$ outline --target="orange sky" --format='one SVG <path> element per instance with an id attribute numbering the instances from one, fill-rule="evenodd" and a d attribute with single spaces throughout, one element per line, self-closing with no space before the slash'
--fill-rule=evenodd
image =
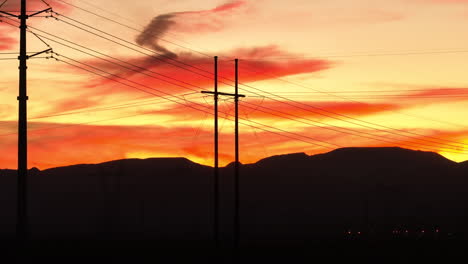
<path id="1" fill-rule="evenodd" d="M 254 162 L 266 156 L 293 152 L 322 153 L 341 147 L 374 146 L 396 146 L 427 151 L 435 151 L 455 161 L 468 160 L 468 126 L 464 124 L 468 100 L 468 78 L 466 74 L 468 54 L 468 0 L 332 0 L 308 1 L 251 0 L 239 1 L 215 0 L 194 1 L 141 0 L 137 3 L 128 1 L 47 0 L 56 13 L 53 18 L 40 17 L 28 19 L 30 28 L 38 37 L 28 33 L 28 51 L 47 50 L 45 42 L 54 49 L 56 59 L 36 58 L 28 61 L 29 167 L 47 168 L 78 163 L 94 163 L 124 158 L 169 157 L 186 157 L 196 162 L 211 165 L 213 160 L 213 98 L 199 92 L 213 89 L 213 56 L 219 56 L 220 90 L 233 93 L 234 58 L 240 58 L 240 92 L 248 96 L 240 101 L 241 159 L 243 163 Z M 17 66 L 18 36 L 15 19 L 2 18 L 0 25 L 0 148 L 0 168 L 16 168 L 17 134 Z M 220 156 L 222 166 L 233 160 L 233 99 L 220 98 Z M 0 10 L 12 12 L 19 9 L 19 0 L 9 0 Z M 48 8 L 41 0 L 28 0 L 30 11 Z"/>

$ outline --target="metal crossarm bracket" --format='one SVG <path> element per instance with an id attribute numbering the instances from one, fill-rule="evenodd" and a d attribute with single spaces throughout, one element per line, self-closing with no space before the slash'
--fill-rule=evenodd
<path id="1" fill-rule="evenodd" d="M 16 17 L 20 17 L 17 15 L 13 14 L 3 11 L 0 10 L 0 13 L 5 14 L 9 16 Z"/>
<path id="2" fill-rule="evenodd" d="M 30 15 L 26 15 L 26 18 L 32 17 L 40 14 L 46 12 L 48 12 L 52 10 L 52 8 L 48 8 L 46 9 L 45 9 L 41 11 L 39 11 Z M 20 15 L 16 15 L 8 12 L 2 11 L 0 9 L 0 13 L 10 16 L 20 18 Z"/>
<path id="3" fill-rule="evenodd" d="M 28 59 L 44 53 L 47 53 L 52 51 L 52 48 L 49 49 L 35 53 L 31 55 L 27 56 Z"/>
<path id="4" fill-rule="evenodd" d="M 240 97 L 246 97 L 245 95 L 239 94 L 236 96 L 236 94 L 229 93 L 219 92 L 206 91 L 202 91 L 201 93 L 208 94 L 214 94 L 227 96 Z"/>
<path id="5" fill-rule="evenodd" d="M 53 9 L 51 8 L 47 8 L 47 9 L 40 11 L 37 12 L 30 15 L 28 16 L 31 17 L 32 17 L 42 13 L 51 11 Z"/>

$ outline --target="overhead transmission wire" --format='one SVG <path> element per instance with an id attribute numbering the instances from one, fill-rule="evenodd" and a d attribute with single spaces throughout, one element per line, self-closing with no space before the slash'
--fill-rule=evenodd
<path id="1" fill-rule="evenodd" d="M 127 86 L 132 87 L 141 91 L 148 92 L 158 97 L 158 95 L 132 85 L 127 84 L 101 74 L 92 71 L 83 67 L 79 66 L 74 63 L 84 64 L 72 59 L 71 60 L 75 62 L 71 63 L 64 60 L 58 59 L 59 61 L 69 65 L 97 75 L 115 82 L 117 82 Z M 268 128 L 277 130 L 284 133 L 293 134 L 293 135 L 323 143 L 340 147 L 343 147 L 336 144 L 323 141 L 307 136 L 288 131 L 278 128 L 274 127 L 254 121 L 249 122 Z M 200 111 L 211 114 L 214 114 L 206 110 L 201 109 L 189 104 L 185 104 L 170 98 L 164 97 L 165 99 L 177 104 L 180 104 L 186 107 L 191 108 L 195 110 Z M 308 141 L 306 141 L 288 136 L 287 137 L 306 142 L 307 143 L 326 148 L 332 148 L 327 146 Z M 280 135 L 283 135 L 279 133 L 259 127 L 255 128 L 268 132 Z M 192 101 L 190 103 L 194 103 L 204 108 L 204 106 Z M 112 74 L 104 71 L 100 71 L 111 76 Z M 253 126 L 242 122 L 238 122 L 244 125 Z M 185 100 L 177 97 L 178 96 L 172 95 L 180 100 L 186 101 Z M 70 59 L 70 58 L 60 55 L 63 57 Z M 89 66 L 93 69 L 95 67 Z M 232 118 L 228 120 L 233 120 Z"/>
<path id="2" fill-rule="evenodd" d="M 329 118 L 328 114 L 332 114 L 343 117 L 348 119 L 353 120 L 364 123 L 368 125 L 376 126 L 394 131 L 401 133 L 412 134 L 410 135 L 429 138 L 440 141 L 439 142 L 443 141 L 458 144 L 464 146 L 468 146 L 467 144 L 462 143 L 455 141 L 421 134 L 409 131 L 398 129 L 392 128 L 388 126 L 378 124 L 359 119 L 346 115 L 327 110 L 323 108 L 319 107 L 315 107 L 311 105 L 289 99 L 289 98 L 258 89 L 254 87 L 249 85 L 243 84 L 243 85 L 251 88 L 282 99 L 287 101 L 294 102 L 298 104 L 302 105 L 322 111 L 326 113 Z M 353 102 L 361 104 L 367 104 L 362 102 L 349 99 L 345 97 L 314 89 L 279 78 L 275 78 L 292 84 L 313 90 L 317 92 L 327 94 L 339 98 Z M 433 140 L 417 139 L 420 140 L 435 142 Z M 383 109 L 387 111 L 389 110 L 385 108 L 376 106 L 378 108 Z M 415 138 L 414 137 L 406 135 L 402 135 L 402 136 Z M 241 90 L 249 91 L 248 89 L 240 88 Z M 265 95 L 263 94 L 254 93 L 258 95 L 263 96 Z M 380 131 L 382 129 L 373 128 Z M 276 100 L 274 101 L 283 102 L 280 100 Z M 334 118 L 340 120 L 342 118 Z M 344 121 L 349 123 L 350 121 Z M 447 144 L 446 142 L 441 144 Z M 355 122 L 351 122 L 353 124 Z"/>
<path id="3" fill-rule="evenodd" d="M 66 61 L 55 58 L 65 63 L 91 73 L 99 75 L 101 77 L 129 86 L 128 84 L 121 82 L 107 76 L 108 75 L 124 79 L 119 76 L 99 69 L 93 66 L 88 65 L 62 55 L 59 55 L 73 61 L 76 63 L 84 65 L 98 71 L 105 73 L 106 75 L 99 74 L 88 69 L 71 63 Z M 255 123 L 259 125 L 263 126 L 280 131 L 284 133 L 294 134 L 297 136 L 304 137 L 312 140 L 316 140 L 316 139 L 306 136 L 291 132 L 277 128 L 273 127 L 258 122 L 252 121 L 248 121 L 251 123 Z M 281 135 L 281 134 L 268 130 L 263 129 L 259 127 L 256 128 L 262 130 L 276 134 Z M 318 140 L 317 141 L 336 146 L 341 148 L 341 146 L 331 143 Z M 307 143 L 317 145 L 323 147 L 330 148 L 327 146 L 319 145 L 312 142 L 307 141 Z M 131 86 L 136 89 L 144 92 L 148 92 L 147 91 L 137 87 Z M 149 89 L 155 90 L 150 87 L 140 84 L 139 85 Z M 171 101 L 170 99 L 162 97 L 163 98 Z M 194 108 L 190 106 L 186 107 Z M 152 94 L 158 96 L 158 95 L 151 93 Z M 138 84 L 138 83 L 133 82 L 133 83 Z M 252 125 L 244 124 L 250 126 Z M 126 78 L 125 80 L 129 81 Z M 54 54 L 58 54 L 54 52 Z M 286 136 L 290 138 L 292 137 Z M 172 101 L 175 103 L 177 102 Z"/>
<path id="4" fill-rule="evenodd" d="M 249 120 L 248 123 L 254 123 L 280 131 L 281 133 L 265 129 L 265 128 L 255 126 L 242 122 L 238 122 L 243 125 L 270 133 L 275 134 L 279 136 L 289 138 L 293 140 L 300 141 L 309 144 L 315 145 L 321 147 L 332 149 L 331 147 L 318 144 L 314 142 L 309 141 L 300 138 L 306 138 L 306 139 L 317 141 L 336 146 L 341 147 L 341 146 L 334 144 L 314 139 L 314 138 L 288 131 L 266 125 L 253 121 Z M 65 128 L 87 124 L 91 124 L 110 121 L 116 120 L 138 116 L 149 114 L 151 114 L 151 112 L 147 113 L 140 113 L 132 115 L 121 117 L 107 119 L 87 122 L 76 124 L 63 125 L 54 127 L 41 128 L 37 129 L 31 129 L 30 132 L 48 130 L 61 128 Z M 83 67 L 69 63 L 59 59 L 59 61 L 64 62 L 69 65 L 105 78 L 106 77 L 99 74 L 100 73 L 93 72 Z M 213 113 L 200 109 L 198 109 L 192 106 L 177 102 L 173 101 L 174 102 L 183 106 L 181 107 L 187 107 L 192 108 L 198 111 L 204 112 L 204 113 L 209 115 L 213 115 Z M 3 136 L 15 135 L 18 133 L 1 134 L 0 137 Z M 290 136 L 286 134 L 292 134 L 293 136 Z M 113 79 L 111 80 L 113 81 L 119 82 Z M 295 137 L 294 136 L 301 137 L 299 138 Z"/>
<path id="5" fill-rule="evenodd" d="M 42 119 L 63 116 L 74 115 L 88 113 L 92 113 L 104 111 L 124 109 L 136 107 L 140 107 L 144 106 L 153 105 L 156 103 L 160 102 L 164 102 L 168 101 L 162 98 L 153 98 L 151 99 L 138 102 L 122 104 L 110 106 L 106 106 L 98 107 L 90 109 L 84 109 L 74 110 L 68 111 L 64 113 L 51 114 L 47 115 L 43 115 L 30 118 L 28 119 L 33 120 Z M 199 97 L 191 98 L 192 100 L 201 98 L 201 96 Z"/>
<path id="6" fill-rule="evenodd" d="M 254 61 L 259 62 L 276 60 L 274 61 L 283 60 L 300 60 L 314 58 L 340 58 L 363 57 L 367 57 L 390 56 L 401 56 L 416 55 L 439 54 L 449 54 L 464 53 L 468 53 L 468 50 L 464 49 L 459 49 L 457 50 L 439 50 L 425 51 L 403 52 L 393 52 L 371 53 L 356 54 L 346 55 L 331 55 L 333 54 L 328 55 L 308 56 L 304 56 L 282 57 L 271 57 L 259 59 L 245 59 L 248 61 Z"/>
<path id="7" fill-rule="evenodd" d="M 313 138 L 295 133 L 272 127 L 267 125 L 252 121 L 249 122 L 252 123 L 257 123 L 265 127 L 268 127 L 282 132 L 285 133 L 293 134 L 302 138 L 307 138 L 316 141 L 320 141 Z M 331 147 L 320 145 L 316 143 L 288 136 L 272 131 L 267 130 L 263 128 L 257 127 L 257 129 L 263 130 L 271 133 L 276 134 L 305 142 L 311 144 L 316 145 L 322 147 L 329 148 Z M 60 61 L 70 65 L 73 66 L 77 67 L 85 71 L 96 74 L 104 78 L 107 78 L 107 76 L 102 75 L 98 73 L 90 71 L 90 70 L 80 66 L 75 65 L 71 63 L 63 61 L 58 59 Z M 322 142 L 330 145 L 334 145 L 338 147 L 342 147 L 341 146 L 334 144 L 326 142 Z M 146 91 L 139 88 L 135 87 L 134 88 L 142 91 Z M 190 106 L 186 106 L 193 108 L 197 110 L 201 110 Z M 254 126 L 247 124 L 243 124 L 245 125 L 253 127 Z M 117 80 L 112 79 L 110 80 L 115 81 L 119 82 Z M 166 99 L 171 101 L 171 99 L 165 98 Z M 113 74 L 107 73 L 111 76 Z M 129 84 L 121 83 L 127 85 Z M 178 102 L 173 101 L 173 102 L 178 103 Z"/>
<path id="8" fill-rule="evenodd" d="M 143 32 L 142 30 L 129 26 L 113 19 L 111 19 L 80 7 L 61 0 L 57 0 L 63 3 L 74 7 L 98 17 L 128 28 L 137 32 Z M 435 122 L 459 126 L 459 125 L 444 121 L 437 120 L 432 118 L 423 117 L 418 115 L 412 115 L 407 113 L 403 113 L 393 110 L 385 110 L 416 118 L 427 120 Z M 400 53 L 396 54 L 394 53 L 366 54 L 368 55 L 360 54 L 351 55 L 352 56 L 365 56 L 388 55 L 411 55 L 411 52 L 403 52 L 405 53 Z M 162 38 L 158 38 L 158 40 L 165 41 L 183 48 L 200 54 L 205 56 L 209 56 L 208 54 L 201 52 L 185 46 L 179 45 L 175 43 L 168 41 Z M 465 50 L 459 51 L 450 51 L 447 53 L 460 52 L 466 52 Z M 434 53 L 434 51 L 425 52 L 427 54 Z M 349 55 L 339 56 L 340 55 L 334 57 L 345 57 Z M 442 53 L 445 51 L 435 51 L 437 53 Z M 423 52 L 417 52 L 417 54 L 422 54 Z M 458 145 L 462 143 L 456 142 Z M 104 9 L 98 8 L 102 11 Z M 118 16 L 122 18 L 119 14 Z M 345 99 L 348 100 L 350 99 Z M 424 136 L 426 135 L 421 135 Z M 456 141 L 451 141 L 454 142 Z"/>
<path id="9" fill-rule="evenodd" d="M 347 132 L 345 132 L 341 130 L 341 131 L 338 132 L 345 133 Z M 371 139 L 377 140 L 379 139 L 373 138 Z M 389 141 L 383 140 L 381 141 L 387 142 Z M 99 58 L 99 57 L 92 55 L 93 56 L 97 58 Z M 75 49 L 76 50 L 80 51 L 81 50 Z M 356 134 L 351 133 L 351 134 L 356 135 Z M 79 44 L 74 43 L 77 45 Z M 284 116 L 280 116 L 283 117 L 284 119 Z M 88 54 L 90 53 L 85 53 Z M 112 63 L 114 62 L 109 62 Z M 120 64 L 115 64 L 118 65 Z M 308 124 L 311 125 L 313 124 Z M 50 38 L 49 40 L 51 40 Z M 132 66 L 134 66 L 133 64 Z M 200 86 L 199 88 L 201 88 Z M 273 110 L 272 108 L 271 110 Z M 348 130 L 350 130 L 349 128 Z"/>
<path id="10" fill-rule="evenodd" d="M 279 115 L 269 112 L 265 112 L 267 113 L 284 118 L 292 120 L 291 118 L 285 117 L 284 114 L 298 118 L 304 119 L 309 121 L 322 124 L 328 126 L 326 127 L 318 126 L 311 123 L 305 123 L 312 126 L 316 126 L 320 128 L 331 130 L 338 132 L 352 135 L 370 139 L 376 140 L 388 143 L 392 143 L 391 141 L 380 139 L 369 133 L 363 132 L 357 132 L 351 129 L 333 126 L 320 122 L 297 116 L 287 113 L 281 112 L 283 115 Z M 62 56 L 76 63 L 80 64 L 85 65 L 94 69 L 94 70 L 98 70 L 102 72 L 106 72 L 94 67 L 77 61 L 68 57 Z M 421 143 L 416 143 L 422 146 L 411 145 L 413 144 L 409 143 L 405 146 L 417 147 L 426 146 L 434 147 L 434 145 L 430 145 Z M 305 122 L 295 119 L 293 121 L 304 123 Z M 361 134 L 367 134 L 375 137 L 368 137 Z M 133 83 L 141 86 L 145 87 L 147 86 L 139 84 L 135 82 Z M 258 105 L 257 108 L 247 107 L 254 110 L 258 109 Z M 227 117 L 230 113 L 225 113 Z M 123 77 L 117 76 L 113 76 L 121 78 Z M 450 150 L 446 150 L 447 152 L 451 152 Z M 266 108 L 272 110 L 274 109 L 268 108 Z M 114 75 L 113 73 L 109 75 Z M 354 132 L 352 133 L 348 131 Z M 424 149 L 428 149 L 427 147 Z M 280 111 L 275 110 L 278 112 Z M 115 79 L 110 79 L 113 80 Z M 261 107 L 264 108 L 266 107 Z M 384 136 L 379 136 L 382 137 Z M 454 149 L 457 150 L 459 149 Z"/>
<path id="11" fill-rule="evenodd" d="M 169 55 L 147 48 L 141 46 L 127 40 L 114 35 L 82 22 L 64 15 L 58 13 L 54 11 L 51 12 L 55 14 L 59 17 L 53 17 L 57 20 L 61 22 L 106 40 L 140 53 L 146 56 L 149 56 L 157 60 L 182 69 L 189 71 L 206 78 L 212 78 L 214 73 L 200 68 L 181 61 L 176 59 Z M 87 27 L 100 33 L 111 37 L 123 42 L 124 44 L 120 43 L 117 41 L 98 34 L 80 26 Z M 78 26 L 74 24 L 60 18 L 63 17 L 76 23 L 82 25 Z M 149 54 L 144 52 L 136 49 L 137 48 L 144 50 L 151 53 Z M 202 72 L 209 74 L 208 76 L 200 72 Z M 192 70 L 194 69 L 201 71 L 199 72 Z M 127 45 L 136 46 L 133 48 Z M 184 68 L 184 66 L 191 68 L 192 69 Z M 158 56 L 151 55 L 153 54 L 158 54 Z"/>
<path id="12" fill-rule="evenodd" d="M 89 14 L 91 14 L 102 19 L 106 20 L 124 27 L 131 30 L 141 33 L 144 31 L 128 25 L 127 25 L 118 21 L 101 15 L 97 13 L 78 6 L 76 4 L 72 4 L 66 1 L 60 0 L 56 0 L 72 7 L 76 8 Z M 160 41 L 166 42 L 171 44 L 191 51 L 205 56 L 212 56 L 205 53 L 204 53 L 200 51 L 186 47 L 171 41 L 161 38 L 159 39 Z M 123 18 L 126 20 L 128 19 Z"/>
<path id="13" fill-rule="evenodd" d="M 112 74 L 107 72 L 99 69 L 95 67 L 89 65 L 75 60 L 65 56 L 61 55 L 61 57 L 65 57 L 65 58 L 70 60 L 78 64 L 84 65 L 93 69 L 93 70 L 97 70 L 101 72 L 105 73 L 109 75 L 114 75 Z M 445 149 L 445 151 L 453 153 L 462 154 L 459 152 L 455 152 Z M 385 140 L 379 139 L 377 140 L 389 143 L 393 142 Z M 199 108 L 195 108 L 190 105 L 186 105 L 186 106 L 194 109 L 199 110 Z M 434 147 L 434 146 L 429 145 L 421 143 L 416 143 L 419 145 L 424 145 Z M 62 62 L 64 62 L 70 65 L 74 66 L 76 65 L 71 64 L 68 62 L 62 60 Z M 143 85 L 142 85 L 135 82 L 132 83 L 145 87 L 147 86 Z M 405 145 L 414 147 L 416 145 L 409 144 L 405 144 Z M 121 82 L 114 79 L 111 79 L 112 80 L 123 84 L 125 84 Z M 357 134 L 353 134 L 354 135 L 362 137 L 367 137 Z M 351 133 L 347 132 L 339 131 L 340 132 L 348 134 L 352 134 Z M 227 120 L 229 113 L 225 113 L 226 117 Z M 254 123 L 259 124 L 258 122 L 250 121 Z M 333 143 L 325 142 L 324 143 L 331 144 Z M 265 126 L 265 124 L 264 124 L 259 123 L 263 126 Z M 104 76 L 108 79 L 110 77 Z M 271 126 L 267 127 L 273 128 L 275 128 Z M 319 140 L 317 141 L 324 142 L 320 140 Z M 376 138 L 371 138 L 372 139 L 376 140 L 374 139 Z M 86 71 L 90 72 L 89 70 Z M 311 125 L 310 123 L 307 124 Z M 139 89 L 137 90 L 142 90 L 140 89 Z M 274 129 L 279 129 L 277 128 L 276 128 Z M 429 149 L 427 148 L 426 148 L 424 149 Z"/>
<path id="14" fill-rule="evenodd" d="M 464 49 L 452 49 L 454 50 L 444 49 L 446 50 L 418 51 L 411 51 L 407 52 L 403 51 L 399 52 L 392 52 L 372 53 L 358 54 L 348 55 L 350 54 L 342 55 L 335 55 L 336 53 L 331 54 L 322 56 L 310 56 L 310 58 L 320 58 L 322 57 L 327 58 L 338 57 L 371 56 L 385 56 L 408 55 L 430 54 L 447 53 L 468 53 L 468 50 Z M 118 21 L 91 11 L 84 8 L 68 2 L 61 0 L 55 0 L 76 8 L 87 13 L 119 25 L 134 31 L 142 33 L 143 30 L 133 27 Z M 208 54 L 167 40 L 163 38 L 157 38 L 160 40 L 194 52 L 206 56 L 212 56 Z M 107 11 L 94 4 L 86 3 L 86 4 L 90 5 L 103 12 L 113 15 L 117 16 L 129 22 L 133 22 L 119 14 Z M 293 56 L 289 57 L 272 57 L 271 59 L 277 60 L 286 59 L 298 59 L 309 58 L 306 56 Z M 260 59 L 256 61 L 263 61 L 268 59 Z"/>
<path id="15" fill-rule="evenodd" d="M 466 146 L 468 145 L 458 142 L 429 136 L 413 132 L 392 128 L 385 126 L 362 120 L 345 115 L 323 109 L 318 107 L 314 107 L 307 104 L 304 104 L 310 107 L 335 115 L 367 124 L 367 125 L 359 124 L 340 118 L 334 117 L 330 117 L 332 118 L 356 125 L 364 126 L 364 127 L 376 130 L 381 132 L 390 133 L 390 132 L 375 128 L 368 125 L 379 127 L 402 133 L 418 136 L 417 138 L 412 136 L 400 134 L 400 136 L 412 138 L 419 141 L 434 142 L 438 144 L 444 144 L 449 145 L 446 143 L 441 143 L 441 141 L 449 142 Z M 113 37 L 130 44 L 135 45 L 141 48 L 155 53 L 155 51 L 149 49 L 143 48 L 133 43 L 127 41 L 108 33 L 85 24 L 74 19 L 69 18 L 65 16 L 64 17 L 93 29 L 97 31 Z M 167 57 L 169 60 L 176 61 L 186 66 L 197 69 L 204 72 L 211 73 L 207 71 L 180 61 L 176 59 L 163 55 L 159 56 Z M 210 77 L 186 68 L 182 66 L 169 63 L 170 64 L 175 66 L 192 72 L 207 78 L 211 78 Z M 61 21 L 95 35 L 103 38 L 108 40 L 110 39 L 100 36 L 95 33 L 72 24 L 61 20 Z M 269 93 L 260 89 L 244 84 L 240 84 L 262 92 Z M 293 100 L 270 93 L 274 96 L 294 102 Z M 432 140 L 428 140 L 420 137 L 431 138 L 440 141 L 436 142 Z M 226 80 L 233 82 L 231 79 L 221 76 L 220 77 Z M 246 91 L 253 92 L 249 90 L 244 88 L 240 88 Z M 125 46 L 112 40 L 111 41 L 117 44 Z M 233 85 L 223 82 L 222 83 L 229 85 Z M 303 104 L 305 103 L 297 102 L 296 103 Z M 324 115 L 322 113 L 315 113 Z M 59 15 L 57 12 L 53 12 Z M 144 54 L 150 56 L 152 55 Z M 167 61 L 163 62 L 168 63 Z"/>
<path id="16" fill-rule="evenodd" d="M 269 74 L 265 72 L 260 72 L 253 70 L 249 69 L 249 67 L 245 67 L 244 65 L 240 65 L 241 68 L 250 72 L 258 73 L 264 75 L 272 77 L 274 79 L 279 80 L 283 82 L 309 90 L 319 93 L 334 97 L 340 98 L 340 99 L 361 104 L 367 104 L 364 102 L 354 100 L 348 96 L 339 96 L 334 93 L 340 93 L 338 92 L 322 91 L 322 90 L 311 88 L 302 84 L 281 78 L 273 74 Z M 397 111 L 393 109 L 389 109 L 384 107 L 377 107 L 386 111 L 387 111 L 414 118 L 425 120 L 443 124 L 447 124 L 459 127 L 466 127 L 459 124 L 455 124 L 450 122 L 444 121 L 413 114 L 404 113 Z M 432 95 L 431 98 L 435 98 Z M 415 91 L 413 90 L 407 90 L 410 91 Z"/>
<path id="17" fill-rule="evenodd" d="M 48 35 L 63 41 L 61 42 L 42 35 L 36 33 L 36 35 L 40 36 L 45 39 L 66 47 L 80 52 L 107 62 L 116 64 L 125 69 L 150 77 L 181 87 L 186 88 L 186 87 L 170 82 L 166 80 L 155 77 L 147 73 L 147 72 L 175 81 L 179 82 L 186 85 L 201 89 L 202 87 L 180 80 L 164 74 L 160 73 L 154 71 L 137 65 L 121 59 L 106 54 L 92 49 L 76 43 L 57 36 L 34 27 L 30 27 L 30 28 Z M 120 62 L 116 63 L 109 60 L 90 53 L 76 48 L 68 45 L 71 44 L 95 53 L 100 55 L 114 60 Z M 132 67 L 125 66 L 125 65 L 129 65 Z M 67 43 L 69 44 L 64 44 L 63 42 Z M 118 63 L 126 64 L 123 65 Z"/>
<path id="18" fill-rule="evenodd" d="M 295 116 L 298 123 L 299 122 L 308 125 L 316 126 L 316 127 L 340 133 L 343 133 L 359 137 L 387 143 L 394 143 L 396 139 L 392 138 L 391 137 L 389 141 L 388 138 L 370 133 L 365 131 L 357 131 L 353 129 L 330 125 L 326 123 L 318 121 L 312 120 L 308 118 L 295 115 L 278 110 L 273 110 L 281 114 L 277 114 L 263 110 L 261 108 L 267 108 L 262 106 L 258 107 L 254 104 L 246 102 L 242 102 L 243 107 L 257 111 L 270 114 L 278 117 L 285 118 L 284 114 L 285 115 Z M 422 143 L 416 143 L 408 142 L 400 144 L 401 146 L 415 148 L 421 148 L 427 150 L 431 150 L 430 146 L 431 147 L 436 146 Z M 453 150 L 460 151 L 457 149 L 448 150 L 443 148 L 442 150 L 452 153 L 462 154 L 462 152 L 454 152 Z M 326 126 L 315 125 L 308 122 L 311 122 L 324 125 Z M 249 105 L 253 105 L 255 107 L 247 106 Z M 272 110 L 271 107 L 266 109 Z M 300 121 L 305 120 L 307 121 Z M 420 147 L 425 146 L 427 147 Z"/>
<path id="19" fill-rule="evenodd" d="M 439 98 L 468 98 L 468 93 L 462 93 L 460 94 L 454 94 L 426 95 L 416 95 L 410 96 L 394 94 L 382 95 L 375 95 L 363 96 L 355 95 L 347 96 L 347 98 L 352 99 L 373 99 L 378 100 L 389 99 L 416 99 Z M 297 95 L 283 95 L 290 99 L 294 99 L 299 98 L 303 99 L 305 95 L 301 95 L 295 94 Z M 314 100 L 321 101 L 329 97 L 314 97 Z M 381 111 L 393 112 L 389 109 L 382 108 Z M 262 98 L 265 96 L 249 96 L 255 98 Z M 381 107 L 378 105 L 372 105 L 373 107 L 377 108 Z M 366 103 L 368 105 L 372 103 Z M 439 121 L 443 123 L 445 121 Z"/>
<path id="20" fill-rule="evenodd" d="M 61 42 L 54 41 L 54 40 L 38 34 L 35 34 L 40 36 L 45 39 L 59 43 Z M 66 45 L 67 47 L 72 48 L 75 50 L 80 51 L 82 51 L 81 50 L 74 48 L 70 46 Z M 93 55 L 86 52 L 83 52 L 89 55 L 93 56 L 97 58 L 100 58 L 97 56 Z M 125 67 L 123 66 L 110 61 L 107 62 L 109 62 L 118 65 L 122 67 Z M 83 46 L 79 45 L 75 43 L 74 44 L 83 48 L 86 48 Z M 201 89 L 203 87 L 196 87 Z M 42 32 L 46 33 L 47 32 L 41 31 Z M 133 66 L 136 66 L 132 64 L 130 64 Z M 93 51 L 97 53 L 99 52 Z M 90 50 L 89 48 L 86 49 Z M 131 63 L 126 63 L 129 64 Z M 152 77 L 154 76 L 149 76 Z M 35 30 L 37 30 L 36 28 Z M 48 32 L 47 34 L 49 34 Z M 51 33 L 50 35 L 52 35 Z M 63 44 L 62 42 L 61 44 Z M 96 67 L 95 69 L 97 69 Z M 112 73 L 111 75 L 113 75 Z M 115 75 L 114 77 L 116 77 Z M 185 86 L 184 88 L 186 88 Z"/>
<path id="21" fill-rule="evenodd" d="M 90 33 L 93 33 L 91 32 L 87 31 Z M 153 52 L 152 49 L 151 51 Z M 121 45 L 121 44 L 120 43 L 120 45 Z"/>
<path id="22" fill-rule="evenodd" d="M 320 142 L 337 147 L 342 147 L 342 146 L 335 144 L 323 141 L 307 136 L 277 128 L 268 125 L 253 121 L 249 121 L 249 123 L 253 123 L 262 126 L 262 127 L 253 126 L 244 122 L 238 122 L 244 125 L 257 128 L 257 129 L 289 138 L 307 143 L 321 147 L 328 148 L 332 147 L 319 144 L 315 142 L 307 141 L 310 140 Z M 101 70 L 93 66 L 90 66 L 70 58 L 63 55 L 59 56 L 70 60 L 74 62 L 73 64 L 69 62 L 61 59 L 55 58 L 57 60 L 64 63 L 90 73 L 94 74 L 112 81 L 117 82 L 135 89 L 157 96 L 160 96 L 154 93 L 123 82 L 117 80 L 109 77 L 107 75 L 114 75 L 114 74 Z M 212 115 L 212 113 L 207 110 L 200 109 L 195 107 L 191 105 L 187 105 L 179 102 L 171 98 L 161 97 L 174 103 L 183 105 L 183 106 L 207 113 Z M 75 64 L 75 63 L 83 65 L 99 71 L 105 74 L 105 75 Z M 283 134 L 263 128 L 265 127 L 279 131 L 283 133 L 294 135 L 295 137 Z M 177 96 L 172 95 L 170 96 L 175 97 L 180 100 Z M 165 93 L 156 89 L 152 89 L 160 92 Z M 300 138 L 305 138 L 309 140 L 306 140 Z M 147 86 L 139 84 L 142 86 L 147 87 Z M 119 77 L 118 75 L 114 77 Z M 108 121 L 107 119 L 103 121 Z"/>
<path id="23" fill-rule="evenodd" d="M 339 120 L 346 123 L 355 125 L 369 129 L 389 134 L 397 135 L 402 137 L 411 138 L 415 140 L 420 141 L 428 142 L 437 144 L 437 146 L 443 145 L 450 146 L 453 148 L 459 149 L 462 146 L 467 146 L 468 145 L 457 142 L 449 140 L 428 136 L 413 132 L 392 128 L 388 126 L 382 125 L 377 124 L 363 120 L 358 119 L 344 114 L 337 113 L 333 111 L 330 111 L 320 107 L 313 106 L 309 104 L 295 101 L 286 97 L 278 95 L 264 91 L 260 91 L 271 95 L 275 97 L 266 97 L 272 100 L 278 102 L 309 112 L 328 117 L 334 119 Z M 256 90 L 260 90 L 247 84 L 243 84 L 243 86 L 246 86 Z M 444 142 L 449 142 L 461 145 L 461 146 L 452 145 Z M 416 136 L 435 139 L 436 140 L 431 140 L 417 137 Z M 253 91 L 243 88 L 238 89 L 251 92 Z M 401 133 L 411 134 L 415 136 L 405 135 Z M 391 132 L 387 130 L 395 131 L 396 132 Z M 254 92 L 255 94 L 262 95 Z M 279 98 L 283 100 L 275 99 Z M 381 129 L 383 128 L 388 130 Z M 380 127 L 382 128 L 375 128 Z"/>

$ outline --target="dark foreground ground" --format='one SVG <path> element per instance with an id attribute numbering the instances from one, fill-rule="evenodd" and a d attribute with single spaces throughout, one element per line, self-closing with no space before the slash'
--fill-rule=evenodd
<path id="1" fill-rule="evenodd" d="M 321 241 L 283 242 L 279 243 L 263 241 L 248 245 L 244 244 L 240 250 L 240 258 L 239 263 L 368 263 L 468 263 L 468 252 L 467 241 L 463 239 L 437 240 L 433 239 L 417 240 L 394 239 L 378 240 L 356 240 L 328 241 Z M 234 263 L 232 249 L 227 245 L 223 245 L 216 255 L 212 241 L 192 241 L 188 242 L 172 241 L 141 241 L 77 240 L 36 240 L 28 242 L 25 246 L 19 247 L 15 241 L 3 240 L 1 245 L 2 249 L 1 263 L 82 263 L 99 261 L 105 263 Z"/>

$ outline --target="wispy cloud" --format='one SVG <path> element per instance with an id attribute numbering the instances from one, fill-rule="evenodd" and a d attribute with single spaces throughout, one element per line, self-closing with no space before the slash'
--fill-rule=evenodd
<path id="1" fill-rule="evenodd" d="M 151 22 L 147 25 L 141 34 L 137 36 L 136 41 L 139 45 L 151 48 L 156 51 L 161 52 L 166 56 L 177 57 L 177 55 L 159 44 L 159 38 L 160 38 L 170 31 L 195 31 L 199 33 L 206 31 L 214 31 L 221 30 L 224 26 L 224 17 L 235 11 L 246 3 L 243 1 L 232 1 L 209 10 L 193 11 L 176 12 L 159 15 L 153 18 Z"/>

